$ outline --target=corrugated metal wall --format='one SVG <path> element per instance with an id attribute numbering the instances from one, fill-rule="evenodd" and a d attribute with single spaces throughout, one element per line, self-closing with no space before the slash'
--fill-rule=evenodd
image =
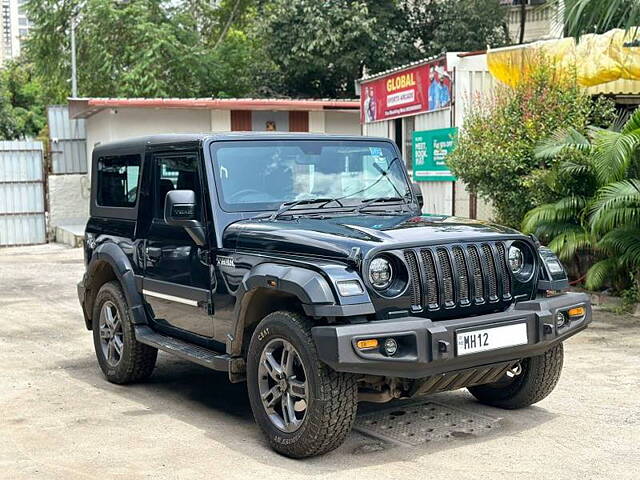
<path id="1" fill-rule="evenodd" d="M 1 141 L 0 146 L 0 246 L 34 244 L 46 242 L 45 225 L 43 153 L 43 142 L 21 141 Z"/>
<path id="2" fill-rule="evenodd" d="M 428 213 L 446 215 L 453 215 L 453 201 L 454 195 L 453 182 L 449 181 L 427 181 L 425 182 L 418 182 L 422 192 L 424 200 L 423 212 Z M 422 114 L 415 117 L 415 131 L 422 131 L 444 128 L 448 128 L 452 126 L 451 117 L 451 108 L 448 108 Z"/>
<path id="3" fill-rule="evenodd" d="M 69 119 L 68 106 L 48 106 L 48 116 L 49 134 L 51 141 L 51 174 L 87 173 L 86 137 L 85 119 L 73 120 Z"/>
<path id="4" fill-rule="evenodd" d="M 391 138 L 390 129 L 390 124 L 394 121 L 378 121 L 380 122 L 368 123 L 363 124 L 363 135 L 380 137 Z"/>

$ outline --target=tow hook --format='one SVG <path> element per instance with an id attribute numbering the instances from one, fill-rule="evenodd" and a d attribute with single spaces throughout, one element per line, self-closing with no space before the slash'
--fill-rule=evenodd
<path id="1" fill-rule="evenodd" d="M 507 371 L 506 375 L 512 378 L 516 376 L 521 374 L 522 370 L 521 364 L 519 363 L 517 364 L 509 370 Z"/>

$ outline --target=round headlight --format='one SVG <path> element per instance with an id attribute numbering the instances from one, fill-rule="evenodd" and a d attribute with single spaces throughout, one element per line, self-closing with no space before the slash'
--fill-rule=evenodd
<path id="1" fill-rule="evenodd" d="M 523 268 L 524 264 L 524 257 L 523 253 L 519 248 L 515 246 L 510 246 L 508 253 L 508 260 L 510 268 L 513 274 L 519 274 Z"/>
<path id="2" fill-rule="evenodd" d="M 385 289 L 391 285 L 393 274 L 391 263 L 383 257 L 373 259 L 369 267 L 369 279 L 374 288 L 381 290 Z"/>

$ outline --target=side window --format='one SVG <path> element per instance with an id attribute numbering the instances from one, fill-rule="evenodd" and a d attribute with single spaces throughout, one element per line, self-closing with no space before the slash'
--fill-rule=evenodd
<path id="1" fill-rule="evenodd" d="M 156 157 L 155 181 L 155 218 L 160 219 L 164 219 L 164 208 L 165 198 L 168 192 L 174 190 L 193 190 L 196 194 L 196 199 L 198 203 L 201 197 L 197 155 L 193 154 L 174 155 L 160 156 Z M 200 211 L 199 204 L 196 211 Z"/>
<path id="2" fill-rule="evenodd" d="M 125 155 L 123 156 L 114 156 L 102 157 L 98 159 L 97 180 L 98 187 L 97 196 L 97 201 L 98 205 L 108 207 L 134 207 L 136 203 L 137 198 L 141 159 L 139 155 Z"/>

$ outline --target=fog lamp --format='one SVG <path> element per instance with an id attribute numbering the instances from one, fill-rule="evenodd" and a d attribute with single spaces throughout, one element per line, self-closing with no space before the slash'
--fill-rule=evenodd
<path id="1" fill-rule="evenodd" d="M 556 315 L 556 327 L 559 328 L 563 327 L 566 323 L 567 321 L 567 317 L 561 312 L 557 312 Z"/>
<path id="2" fill-rule="evenodd" d="M 385 354 L 388 356 L 392 356 L 396 354 L 398 349 L 398 345 L 395 339 L 391 338 L 387 338 L 389 339 L 386 339 L 383 346 L 384 348 Z"/>

